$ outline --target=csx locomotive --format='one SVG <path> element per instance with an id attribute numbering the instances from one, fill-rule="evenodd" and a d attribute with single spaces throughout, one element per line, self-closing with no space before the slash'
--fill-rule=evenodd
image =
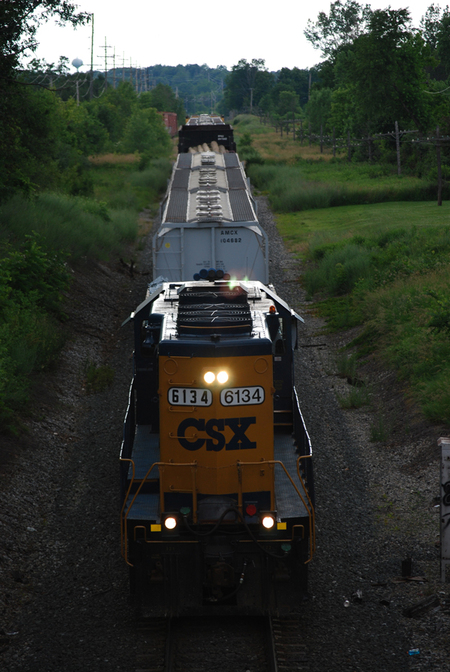
<path id="1" fill-rule="evenodd" d="M 121 452 L 121 551 L 130 569 L 131 591 L 147 615 L 283 613 L 298 609 L 306 589 L 307 568 L 315 549 L 313 468 L 311 446 L 294 387 L 294 351 L 297 346 L 297 325 L 303 321 L 267 284 L 266 238 L 256 218 L 251 194 L 237 155 L 200 146 L 198 153 L 179 154 L 163 205 L 161 225 L 154 240 L 154 266 L 167 276 L 154 279 L 145 299 L 129 317 L 134 326 L 134 368 Z M 203 207 L 212 194 L 221 207 Z M 193 132 L 197 140 L 204 131 L 199 127 Z M 222 232 L 239 228 L 237 236 Z"/>
<path id="2" fill-rule="evenodd" d="M 213 278 L 182 283 L 154 283 L 146 299 L 131 316 L 135 337 L 134 371 L 121 454 L 122 508 L 122 552 L 130 568 L 131 588 L 149 615 L 197 613 L 274 613 L 297 609 L 305 591 L 307 565 L 314 551 L 314 497 L 310 442 L 298 404 L 293 381 L 293 356 L 298 322 L 302 321 L 272 289 L 258 282 L 229 281 Z"/>

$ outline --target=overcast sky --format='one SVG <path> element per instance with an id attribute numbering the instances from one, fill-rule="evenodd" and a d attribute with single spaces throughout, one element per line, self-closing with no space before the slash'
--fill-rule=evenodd
<path id="1" fill-rule="evenodd" d="M 108 67 L 112 69 L 114 52 L 116 66 L 144 67 L 158 64 L 167 65 L 206 64 L 211 67 L 224 65 L 230 68 L 241 60 L 264 59 L 268 70 L 278 70 L 284 67 L 306 69 L 323 60 L 320 51 L 312 48 L 303 33 L 309 19 L 315 21 L 320 11 L 329 13 L 330 1 L 300 2 L 296 0 L 283 0 L 279 2 L 265 2 L 261 0 L 246 0 L 223 3 L 213 2 L 196 4 L 178 0 L 161 1 L 141 0 L 78 0 L 79 10 L 94 14 L 94 67 L 103 70 L 105 62 L 105 38 L 107 47 Z M 71 27 L 61 28 L 51 21 L 39 29 L 37 36 L 40 45 L 34 56 L 56 64 L 62 54 L 72 60 L 79 57 L 84 63 L 81 71 L 89 69 L 91 57 L 91 25 L 75 30 Z M 372 9 L 384 9 L 389 5 L 395 9 L 409 7 L 415 27 L 419 27 L 420 20 L 432 0 L 416 1 L 409 3 L 393 0 L 386 2 L 375 0 L 371 3 Z"/>

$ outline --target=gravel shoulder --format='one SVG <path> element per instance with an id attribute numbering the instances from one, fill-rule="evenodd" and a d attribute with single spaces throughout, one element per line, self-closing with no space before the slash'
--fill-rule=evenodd
<path id="1" fill-rule="evenodd" d="M 120 324 L 144 297 L 152 257 L 148 246 L 142 253 L 133 278 L 122 265 L 93 264 L 77 269 L 67 302 L 71 335 L 58 366 L 39 383 L 36 407 L 25 436 L 16 441 L 0 439 L 0 666 L 4 672 L 134 671 L 136 643 L 135 616 L 128 600 L 128 575 L 120 554 L 118 458 L 132 366 L 132 332 Z M 403 399 L 391 374 L 368 360 L 359 375 L 373 384 L 370 388 L 389 418 L 391 433 L 386 443 L 370 442 L 370 429 L 376 418 L 368 406 L 358 410 L 342 410 L 336 396 L 349 394 L 349 383 L 336 375 L 336 354 L 355 334 L 327 335 L 298 283 L 299 264 L 285 251 L 266 201 L 259 198 L 259 217 L 270 238 L 270 277 L 277 290 L 305 320 L 300 335 L 296 372 L 299 398 L 313 445 L 316 486 L 317 551 L 310 567 L 310 598 L 301 606 L 305 637 L 310 653 L 310 670 L 353 672 L 420 670 L 450 671 L 450 582 L 440 583 L 439 542 L 439 456 L 437 438 L 450 434 L 450 428 L 428 426 Z M 88 362 L 114 368 L 114 383 L 101 393 L 87 394 L 83 373 Z M 436 596 L 435 605 L 418 619 L 405 617 L 402 611 L 430 596 Z M 401 578 L 402 561 L 411 557 L 413 580 Z M 204 651 L 214 664 L 213 642 Z M 407 651 L 418 648 L 420 653 L 411 657 Z"/>

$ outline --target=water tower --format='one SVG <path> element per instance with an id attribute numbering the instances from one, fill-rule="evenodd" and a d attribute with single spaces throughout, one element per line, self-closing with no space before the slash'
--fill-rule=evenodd
<path id="1" fill-rule="evenodd" d="M 79 58 L 75 58 L 72 62 L 72 65 L 77 69 L 77 73 L 79 68 L 80 67 L 83 65 L 83 61 L 80 59 Z"/>
<path id="2" fill-rule="evenodd" d="M 77 105 L 79 105 L 79 84 L 78 77 L 79 67 L 83 66 L 83 62 L 80 58 L 76 58 L 72 61 L 72 65 L 77 69 L 76 89 L 76 93 Z"/>

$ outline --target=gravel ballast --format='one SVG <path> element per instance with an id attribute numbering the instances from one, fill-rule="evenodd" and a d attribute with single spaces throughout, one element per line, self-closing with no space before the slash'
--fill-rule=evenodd
<path id="1" fill-rule="evenodd" d="M 132 368 L 132 329 L 120 325 L 144 297 L 151 257 L 149 247 L 142 254 L 134 278 L 121 266 L 90 264 L 76 271 L 66 304 L 72 336 L 55 371 L 45 375 L 27 435 L 16 442 L 5 441 L 0 473 L 0 667 L 3 672 L 78 672 L 82 670 L 135 672 L 136 618 L 128 597 L 128 574 L 120 554 L 118 457 Z M 270 239 L 270 278 L 279 293 L 306 321 L 300 329 L 296 373 L 299 399 L 313 446 L 316 495 L 317 552 L 309 568 L 309 599 L 301 605 L 305 639 L 309 652 L 309 668 L 315 672 L 327 670 L 347 672 L 399 672 L 403 670 L 450 670 L 450 610 L 449 581 L 440 583 L 439 540 L 439 437 L 450 430 L 415 423 L 399 397 L 391 374 L 368 363 L 361 374 L 374 384 L 369 387 L 387 409 L 397 408 L 397 426 L 383 444 L 369 441 L 374 415 L 369 405 L 356 410 L 342 410 L 337 398 L 349 393 L 350 384 L 336 375 L 336 352 L 356 334 L 327 335 L 298 283 L 300 264 L 285 251 L 266 201 L 259 198 L 259 217 Z M 116 374 L 112 385 L 100 393 L 86 394 L 84 372 L 88 363 L 111 366 Z M 205 656 L 218 671 L 213 643 L 205 644 Z M 428 598 L 420 613 L 411 618 L 404 613 Z M 411 559 L 411 576 L 402 576 L 402 562 Z"/>

